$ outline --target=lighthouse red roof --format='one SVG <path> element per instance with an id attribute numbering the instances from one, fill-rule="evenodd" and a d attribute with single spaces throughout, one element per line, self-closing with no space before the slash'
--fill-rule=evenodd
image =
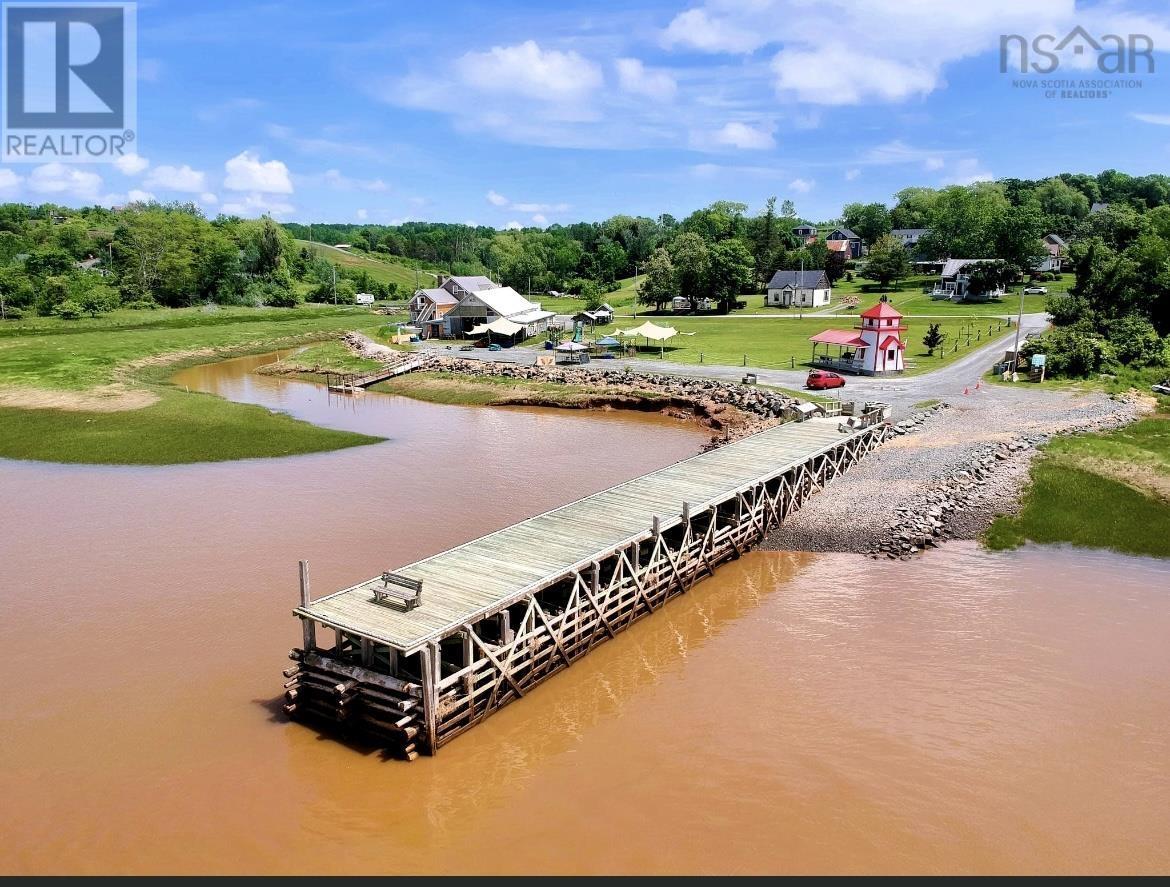
<path id="1" fill-rule="evenodd" d="M 896 336 L 887 336 L 882 342 L 880 348 L 884 350 L 895 347 L 901 350 L 904 350 L 906 346 Z"/>
<path id="2" fill-rule="evenodd" d="M 864 318 L 900 318 L 904 316 L 891 306 L 888 302 L 882 301 L 873 307 L 866 310 L 860 316 Z"/>

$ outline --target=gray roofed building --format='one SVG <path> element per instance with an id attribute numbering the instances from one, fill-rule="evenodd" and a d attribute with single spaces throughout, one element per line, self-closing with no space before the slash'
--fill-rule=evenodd
<path id="1" fill-rule="evenodd" d="M 1068 244 L 1060 236 L 1054 233 L 1045 234 L 1044 240 L 1056 246 L 1064 247 Z"/>
<path id="2" fill-rule="evenodd" d="M 823 270 L 777 270 L 767 285 L 767 289 L 781 289 L 785 287 L 810 288 L 808 289 L 828 288 L 829 284 L 827 276 Z"/>
<path id="3" fill-rule="evenodd" d="M 452 276 L 440 281 L 440 287 L 458 297 L 478 291 L 498 288 L 498 285 L 486 276 Z"/>
<path id="4" fill-rule="evenodd" d="M 1110 204 L 1106 202 L 1094 202 L 1090 209 L 1090 214 L 1095 214 L 1109 209 Z"/>

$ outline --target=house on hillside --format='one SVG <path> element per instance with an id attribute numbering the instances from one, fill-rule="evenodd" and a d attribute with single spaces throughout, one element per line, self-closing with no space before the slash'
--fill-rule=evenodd
<path id="1" fill-rule="evenodd" d="M 531 302 L 510 287 L 496 287 L 475 290 L 460 298 L 458 304 L 446 312 L 443 318 L 443 334 L 458 337 L 479 335 L 473 332 L 477 327 L 492 326 L 491 332 L 516 339 L 534 336 L 548 329 L 550 319 L 554 318 L 554 312 L 543 310 L 540 304 Z"/>
<path id="2" fill-rule="evenodd" d="M 1034 266 L 1032 270 L 1037 273 L 1046 272 L 1061 273 L 1063 260 L 1067 253 L 1067 243 L 1058 235 L 1053 232 L 1044 236 L 1043 243 L 1047 255 L 1041 262 Z"/>
<path id="3" fill-rule="evenodd" d="M 851 230 L 846 228 L 836 228 L 826 236 L 826 243 L 832 248 L 833 242 L 847 242 L 847 248 L 835 247 L 841 251 L 847 251 L 847 257 L 855 259 L 862 257 L 863 247 L 861 238 Z"/>
<path id="4" fill-rule="evenodd" d="M 1106 202 L 1093 202 L 1090 209 L 1090 214 L 1095 214 L 1109 210 L 1110 204 Z"/>
<path id="5" fill-rule="evenodd" d="M 929 234 L 929 229 L 923 228 L 903 228 L 899 229 L 892 229 L 890 235 L 902 245 L 907 252 L 912 254 L 916 253 L 920 242 L 925 235 Z"/>
<path id="6" fill-rule="evenodd" d="M 831 300 L 831 285 L 824 270 L 777 270 L 768 283 L 764 301 L 766 306 L 777 307 L 799 307 L 810 308 L 828 306 Z"/>
<path id="7" fill-rule="evenodd" d="M 861 324 L 853 330 L 828 329 L 809 338 L 813 345 L 813 364 L 818 367 L 865 375 L 879 375 L 902 372 L 905 368 L 904 357 L 905 344 L 901 338 L 906 329 L 902 322 L 903 315 L 895 309 L 884 299 L 861 314 Z M 817 354 L 817 345 L 825 345 L 825 353 Z M 838 350 L 835 355 L 829 352 L 834 347 Z"/>
<path id="8" fill-rule="evenodd" d="M 792 233 L 799 239 L 804 242 L 808 242 L 809 238 L 815 239 L 818 235 L 817 229 L 814 225 L 803 224 L 797 226 L 792 229 Z"/>
<path id="9" fill-rule="evenodd" d="M 459 276 L 437 275 L 437 286 L 445 290 L 460 300 L 465 296 L 476 291 L 498 288 L 499 285 L 486 276 Z"/>
<path id="10" fill-rule="evenodd" d="M 932 299 L 938 300 L 963 301 L 986 301 L 1004 296 L 1004 290 L 999 288 L 986 293 L 973 293 L 970 288 L 970 272 L 973 266 L 982 263 L 999 261 L 995 259 L 958 259 L 948 258 L 943 267 L 939 278 L 930 294 Z"/>

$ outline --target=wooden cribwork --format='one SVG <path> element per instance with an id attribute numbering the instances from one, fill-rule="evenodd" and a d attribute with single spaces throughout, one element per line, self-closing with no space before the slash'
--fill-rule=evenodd
<path id="1" fill-rule="evenodd" d="M 309 596 L 307 569 L 302 563 L 302 599 L 294 613 L 303 620 L 304 644 L 289 655 L 298 663 L 285 671 L 288 714 L 331 723 L 371 738 L 407 759 L 430 753 L 512 701 L 715 571 L 719 563 L 740 556 L 820 489 L 881 443 L 888 430 L 876 412 L 849 426 L 827 418 L 780 426 L 625 483 L 394 571 L 395 580 L 414 580 L 420 593 L 414 602 L 385 595 L 381 576 L 314 601 Z M 316 633 L 328 628 L 334 644 L 323 648 Z"/>

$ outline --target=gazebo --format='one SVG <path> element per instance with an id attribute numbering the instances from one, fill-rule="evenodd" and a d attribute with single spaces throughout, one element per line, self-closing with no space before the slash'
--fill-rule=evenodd
<path id="1" fill-rule="evenodd" d="M 901 338 L 907 328 L 902 324 L 903 317 L 884 297 L 880 302 L 860 314 L 861 324 L 853 331 L 830 329 L 810 337 L 813 347 L 813 362 L 815 366 L 868 375 L 878 375 L 903 372 L 905 344 Z M 838 352 L 835 357 L 828 353 L 817 355 L 817 344 L 837 346 Z"/>
<path id="2" fill-rule="evenodd" d="M 676 336 L 678 332 L 675 328 L 659 326 L 647 320 L 641 325 L 625 331 L 617 331 L 617 335 L 627 338 L 643 337 L 647 342 L 656 341 L 660 343 L 660 357 L 662 356 L 664 347 L 662 343 Z"/>

